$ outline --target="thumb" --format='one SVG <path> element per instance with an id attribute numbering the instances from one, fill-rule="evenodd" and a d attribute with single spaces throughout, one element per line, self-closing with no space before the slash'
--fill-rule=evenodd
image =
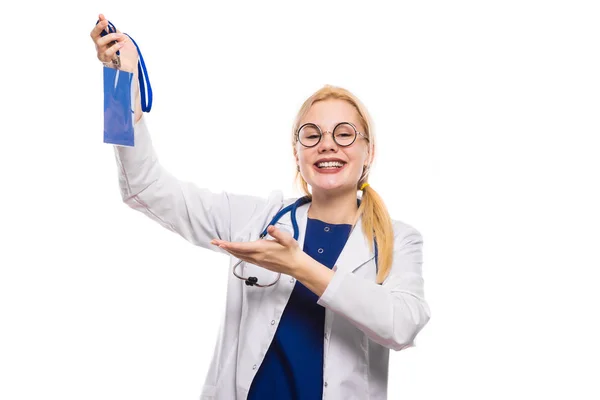
<path id="1" fill-rule="evenodd" d="M 267 231 L 276 241 L 285 246 L 290 246 L 294 243 L 294 238 L 287 232 L 281 230 L 272 225 L 268 227 Z"/>

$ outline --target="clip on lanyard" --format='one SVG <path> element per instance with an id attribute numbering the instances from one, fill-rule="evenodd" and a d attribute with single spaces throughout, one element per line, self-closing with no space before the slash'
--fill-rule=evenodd
<path id="1" fill-rule="evenodd" d="M 153 100 L 152 90 L 149 79 L 145 63 L 141 52 L 138 45 L 129 34 L 125 33 L 132 41 L 136 47 L 139 55 L 138 66 L 138 74 L 141 97 L 141 106 L 143 112 L 150 112 L 152 105 L 152 98 Z M 117 31 L 115 26 L 108 20 L 108 28 L 110 33 L 116 33 Z M 103 37 L 108 34 L 106 30 L 102 30 L 101 35 Z M 116 55 L 120 55 L 120 51 L 117 51 Z M 97 24 L 101 21 L 99 19 L 96 24 Z"/>

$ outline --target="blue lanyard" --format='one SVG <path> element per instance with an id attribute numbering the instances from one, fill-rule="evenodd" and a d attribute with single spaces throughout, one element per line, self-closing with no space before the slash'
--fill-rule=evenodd
<path id="1" fill-rule="evenodd" d="M 141 97 L 141 107 L 143 112 L 150 112 L 152 105 L 152 98 L 153 100 L 152 90 L 147 71 L 145 63 L 141 52 L 137 44 L 130 35 L 125 33 L 132 41 L 136 47 L 139 55 L 138 68 L 138 74 Z M 109 33 L 116 33 L 117 31 L 115 26 L 108 20 Z M 108 33 L 104 30 L 102 30 L 101 35 L 103 38 Z M 120 51 L 117 51 L 116 55 L 120 55 Z M 101 21 L 99 19 L 96 24 L 97 24 Z"/>

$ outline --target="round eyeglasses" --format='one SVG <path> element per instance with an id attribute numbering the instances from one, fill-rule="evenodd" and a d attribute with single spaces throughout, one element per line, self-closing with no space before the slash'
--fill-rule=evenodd
<path id="1" fill-rule="evenodd" d="M 331 133 L 332 133 L 333 139 L 336 144 L 342 147 L 346 147 L 352 145 L 355 141 L 358 135 L 362 136 L 368 142 L 368 138 L 362 133 L 357 131 L 356 127 L 351 122 L 341 122 L 336 125 Z M 321 141 L 323 134 L 328 132 L 327 130 L 323 133 L 319 126 L 313 123 L 305 123 L 297 130 L 296 139 L 303 146 L 308 148 L 316 146 Z"/>

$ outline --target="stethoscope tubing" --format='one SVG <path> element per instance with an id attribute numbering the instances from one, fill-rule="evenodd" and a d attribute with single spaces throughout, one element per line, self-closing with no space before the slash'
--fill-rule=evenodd
<path id="1" fill-rule="evenodd" d="M 279 211 L 263 231 L 259 237 L 259 239 L 263 239 L 268 235 L 267 231 L 268 227 L 277 223 L 282 216 L 289 212 L 291 213 L 291 217 L 294 235 L 294 239 L 298 241 L 299 234 L 299 230 L 296 217 L 296 211 L 298 207 L 311 201 L 308 196 L 304 196 L 292 204 Z M 272 282 L 266 285 L 258 284 L 258 278 L 254 277 L 245 278 L 236 273 L 237 268 L 244 260 L 240 260 L 233 266 L 233 274 L 238 278 L 245 281 L 246 285 L 251 286 L 255 286 L 263 288 L 275 285 L 279 280 L 281 276 L 281 273 L 277 273 L 277 278 Z"/>
<path id="2" fill-rule="evenodd" d="M 280 218 L 288 212 L 290 212 L 294 235 L 294 239 L 298 241 L 299 234 L 299 230 L 296 217 L 296 212 L 297 208 L 311 201 L 311 200 L 308 196 L 304 196 L 292 204 L 279 211 L 263 231 L 259 237 L 259 239 L 263 239 L 268 235 L 267 230 L 269 226 L 274 225 L 278 222 Z M 277 278 L 269 284 L 263 285 L 258 283 L 258 277 L 250 277 L 246 278 L 238 274 L 236 271 L 238 267 L 244 260 L 239 260 L 233 267 L 233 274 L 241 280 L 244 280 L 247 286 L 255 286 L 263 288 L 270 287 L 276 284 L 279 280 L 281 276 L 281 273 L 277 273 Z M 377 266 L 378 249 L 376 239 L 374 246 L 375 254 L 375 261 Z M 360 206 L 360 200 L 358 200 L 359 204 Z"/>

